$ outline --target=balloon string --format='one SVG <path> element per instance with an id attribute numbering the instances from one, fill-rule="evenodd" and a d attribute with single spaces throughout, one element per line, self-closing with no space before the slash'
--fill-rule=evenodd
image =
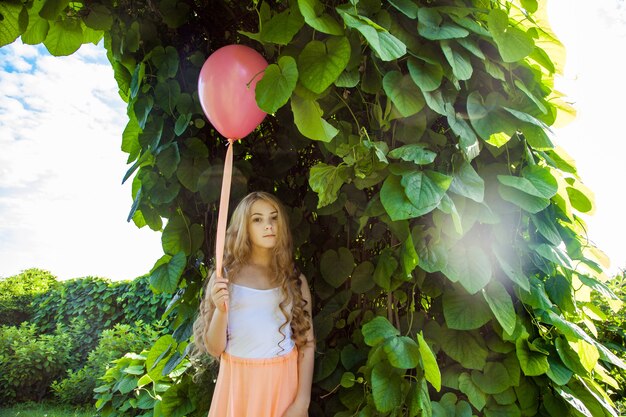
<path id="1" fill-rule="evenodd" d="M 216 241 L 216 273 L 217 277 L 223 278 L 223 258 L 225 246 L 225 239 L 229 202 L 231 186 L 233 158 L 233 147 L 234 139 L 228 138 L 228 147 L 225 160 L 218 216 L 218 221 Z M 224 307 L 228 308 L 228 304 Z"/>

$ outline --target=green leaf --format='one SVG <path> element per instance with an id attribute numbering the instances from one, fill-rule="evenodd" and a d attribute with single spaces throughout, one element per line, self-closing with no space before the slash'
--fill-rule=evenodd
<path id="1" fill-rule="evenodd" d="M 485 408 L 484 413 L 484 417 L 521 417 L 522 413 L 519 408 L 516 404 L 508 404 L 504 405 L 496 404 L 490 404 Z"/>
<path id="2" fill-rule="evenodd" d="M 423 172 L 419 171 L 403 175 L 401 183 L 405 190 L 405 193 L 408 199 L 413 205 L 417 209 L 417 213 L 414 217 L 423 215 L 431 211 L 437 207 L 443 196 L 450 185 L 452 178 L 448 176 L 435 171 L 427 170 Z"/>
<path id="3" fill-rule="evenodd" d="M 557 274 L 548 278 L 545 283 L 545 288 L 551 300 L 560 307 L 562 311 L 566 312 L 575 313 L 576 310 L 573 292 L 572 283 L 561 274 Z"/>
<path id="4" fill-rule="evenodd" d="M 525 32 L 517 27 L 508 26 L 508 17 L 505 11 L 497 9 L 492 9 L 489 14 L 488 19 L 488 27 L 495 41 L 503 61 L 509 63 L 521 60 L 530 54 L 533 50 L 535 45 L 532 38 Z"/>
<path id="5" fill-rule="evenodd" d="M 522 7 L 528 12 L 531 13 L 535 13 L 538 9 L 538 1 L 536 0 L 521 0 Z"/>
<path id="6" fill-rule="evenodd" d="M 303 17 L 298 8 L 292 7 L 284 11 L 275 15 L 268 21 L 263 24 L 262 30 L 260 36 L 262 42 L 269 42 L 281 45 L 288 45 L 302 27 L 304 23 Z"/>
<path id="7" fill-rule="evenodd" d="M 471 374 L 472 381 L 480 388 L 480 390 L 487 394 L 497 394 L 502 392 L 513 385 L 513 384 L 506 368 L 502 363 L 496 362 L 488 362 L 482 372 L 474 370 Z"/>
<path id="8" fill-rule="evenodd" d="M 397 336 L 400 334 L 399 330 L 390 323 L 385 317 L 378 316 L 363 325 L 361 331 L 363 335 L 364 341 L 367 345 L 373 347 L 385 341 L 386 339 Z"/>
<path id="9" fill-rule="evenodd" d="M 472 405 L 479 411 L 483 409 L 486 403 L 486 396 L 484 392 L 474 383 L 471 377 L 467 372 L 463 372 L 459 377 L 459 390 L 465 394 Z"/>
<path id="10" fill-rule="evenodd" d="M 453 291 L 449 290 L 444 293 L 442 298 L 443 306 L 443 312 L 446 324 L 450 329 L 461 330 L 470 330 L 479 328 L 489 321 L 491 317 L 490 311 L 481 298 L 464 293 L 460 291 Z"/>
<path id="11" fill-rule="evenodd" d="M 471 126 L 458 114 L 450 103 L 445 103 L 445 114 L 451 129 L 459 139 L 459 143 L 467 160 L 471 161 L 479 154 L 480 150 L 477 137 Z"/>
<path id="12" fill-rule="evenodd" d="M 41 17 L 47 20 L 52 21 L 56 21 L 59 16 L 64 9 L 68 6 L 70 0 L 45 0 L 45 2 L 41 9 L 39 13 Z"/>
<path id="13" fill-rule="evenodd" d="M 420 357 L 420 352 L 417 343 L 411 338 L 404 336 L 392 337 L 386 340 L 383 345 L 383 349 L 391 365 L 399 369 L 413 369 L 418 365 Z"/>
<path id="14" fill-rule="evenodd" d="M 256 85 L 256 100 L 259 108 L 268 113 L 273 114 L 289 100 L 296 86 L 298 78 L 298 70 L 295 59 L 289 56 L 283 56 L 278 59 L 278 64 L 269 65 L 266 69 L 263 77 Z"/>
<path id="15" fill-rule="evenodd" d="M 425 104 L 423 95 L 417 86 L 409 75 L 403 75 L 397 71 L 390 71 L 383 77 L 383 87 L 385 92 L 403 117 L 408 117 L 422 110 Z"/>
<path id="16" fill-rule="evenodd" d="M 406 240 L 403 243 L 401 247 L 401 252 L 400 256 L 404 274 L 407 280 L 411 280 L 413 270 L 416 268 L 419 262 L 419 258 L 414 245 L 411 234 L 409 233 Z"/>
<path id="17" fill-rule="evenodd" d="M 23 43 L 31 45 L 36 45 L 44 42 L 47 36 L 50 26 L 48 21 L 40 18 L 37 16 L 33 17 L 34 23 L 29 24 L 27 31 L 22 34 L 21 39 Z M 0 47 L 2 44 L 2 36 L 0 33 Z"/>
<path id="18" fill-rule="evenodd" d="M 44 3 L 43 0 L 34 2 L 28 11 L 28 26 L 21 36 L 22 42 L 26 44 L 35 45 L 42 43 L 47 36 L 50 26 L 49 21 L 40 17 L 39 12 Z M 8 26 L 7 18 L 5 15 L 5 19 L 2 23 L 2 27 L 0 27 L 0 33 Z M 0 5 L 0 14 L 4 14 L 1 10 L 4 5 Z M 0 34 L 0 45 L 2 45 L 2 35 Z M 4 4 L 11 4 L 9 1 Z"/>
<path id="19" fill-rule="evenodd" d="M 374 49 L 379 56 L 384 61 L 391 61 L 400 58 L 406 54 L 406 45 L 394 36 L 390 34 L 387 30 L 366 17 L 362 16 L 354 16 L 338 8 L 338 11 L 342 17 L 346 25 L 359 31 L 365 38 L 372 49 Z"/>
<path id="20" fill-rule="evenodd" d="M 130 52 L 136 52 L 139 48 L 140 35 L 139 32 L 139 22 L 135 21 L 131 23 L 130 27 L 127 27 L 126 32 L 124 36 L 124 50 Z"/>
<path id="21" fill-rule="evenodd" d="M 180 84 L 175 79 L 169 79 L 158 83 L 155 88 L 154 92 L 155 96 L 156 104 L 167 113 L 174 116 L 176 107 L 181 94 Z"/>
<path id="22" fill-rule="evenodd" d="M 128 158 L 128 162 L 134 161 L 138 157 L 141 150 L 141 145 L 139 144 L 138 135 L 142 132 L 139 126 L 136 118 L 133 112 L 130 113 L 128 123 L 125 128 L 122 135 L 122 141 L 121 150 L 129 154 Z"/>
<path id="23" fill-rule="evenodd" d="M 516 205 L 530 213 L 537 213 L 545 209 L 550 203 L 549 199 L 533 196 L 521 191 L 516 186 L 515 188 L 501 185 L 498 188 L 498 192 L 503 199 Z"/>
<path id="24" fill-rule="evenodd" d="M 418 345 L 424 371 L 425 379 L 439 392 L 441 388 L 441 373 L 435 356 L 428 344 L 426 342 L 421 332 L 417 334 Z"/>
<path id="25" fill-rule="evenodd" d="M 136 66 L 131 79 L 130 90 L 130 96 L 132 99 L 136 98 L 140 87 L 142 83 L 145 76 L 145 63 L 141 62 L 140 64 Z"/>
<path id="26" fill-rule="evenodd" d="M 101 4 L 96 3 L 89 6 L 89 13 L 84 19 L 85 25 L 93 29 L 98 30 L 108 31 L 111 27 L 113 22 L 113 18 L 110 10 L 105 6 Z"/>
<path id="27" fill-rule="evenodd" d="M 433 162 L 438 154 L 429 150 L 424 145 L 418 144 L 410 144 L 408 145 L 404 145 L 389 152 L 387 156 L 394 159 L 401 159 L 405 161 L 412 162 L 418 165 L 427 165 Z"/>
<path id="28" fill-rule="evenodd" d="M 454 76 L 459 80 L 467 80 L 471 78 L 473 72 L 473 68 L 470 60 L 466 53 L 464 52 L 453 49 L 448 41 L 441 41 L 441 48 L 446 59 L 452 68 Z"/>
<path id="29" fill-rule="evenodd" d="M 351 372 L 344 372 L 341 378 L 340 385 L 345 388 L 351 388 L 355 383 L 355 375 Z"/>
<path id="30" fill-rule="evenodd" d="M 175 0 L 159 0 L 158 6 L 161 17 L 168 27 L 172 29 L 176 29 L 190 20 L 190 7 L 186 2 Z"/>
<path id="31" fill-rule="evenodd" d="M 331 349 L 321 355 L 321 359 L 319 362 L 319 366 L 316 366 L 315 368 L 314 383 L 325 379 L 329 377 L 337 368 L 340 358 L 340 352 L 336 349 Z"/>
<path id="32" fill-rule="evenodd" d="M 141 95 L 136 101 L 133 107 L 134 113 L 140 128 L 144 130 L 147 120 L 148 116 L 149 116 L 154 104 L 154 100 L 152 95 Z"/>
<path id="33" fill-rule="evenodd" d="M 545 373 L 549 370 L 548 355 L 535 348 L 533 344 L 529 342 L 527 337 L 521 337 L 516 340 L 516 352 L 518 360 L 519 360 L 521 369 L 526 376 L 537 376 Z"/>
<path id="34" fill-rule="evenodd" d="M 177 119 L 175 123 L 174 129 L 174 133 L 178 136 L 182 135 L 187 129 L 189 126 L 191 121 L 192 115 L 191 113 L 187 113 L 185 114 L 180 114 Z"/>
<path id="35" fill-rule="evenodd" d="M 189 224 L 189 219 L 180 215 L 176 215 L 169 220 L 162 234 L 161 240 L 164 251 L 168 254 L 173 255 L 179 252 L 183 252 L 188 255 L 190 255 L 201 246 L 204 238 L 204 234 L 201 226 L 197 224 Z"/>
<path id="36" fill-rule="evenodd" d="M 342 247 L 335 251 L 330 249 L 323 253 L 320 260 L 320 269 L 324 280 L 334 288 L 339 288 L 349 277 L 351 275 L 354 268 L 354 258 L 351 252 L 346 247 Z"/>
<path id="37" fill-rule="evenodd" d="M 548 377 L 558 385 L 564 385 L 568 383 L 572 377 L 573 373 L 569 368 L 565 366 L 556 358 L 549 357 L 548 360 L 550 368 L 546 373 Z"/>
<path id="38" fill-rule="evenodd" d="M 548 242 L 555 246 L 559 246 L 563 241 L 562 237 L 557 229 L 553 219 L 554 214 L 554 210 L 549 210 L 536 214 L 538 215 L 531 215 L 530 217 L 533 223 L 541 235 L 548 240 Z"/>
<path id="39" fill-rule="evenodd" d="M 343 165 L 337 167 L 328 165 L 324 163 L 319 163 L 312 167 L 310 172 L 309 183 L 311 189 L 317 193 L 319 201 L 317 207 L 320 208 L 328 205 L 336 201 L 340 189 L 348 177 L 349 168 Z"/>
<path id="40" fill-rule="evenodd" d="M 481 138 L 487 142 L 498 147 L 503 145 L 516 132 L 516 127 L 512 120 L 511 116 L 501 110 L 501 105 L 505 100 L 503 96 L 497 92 L 492 92 L 488 94 L 485 101 L 478 91 L 474 91 L 467 97 L 467 111 L 472 126 Z M 505 134 L 507 139 L 502 143 L 494 141 L 498 134 Z"/>
<path id="41" fill-rule="evenodd" d="M 339 87 L 350 88 L 354 87 L 359 84 L 360 77 L 360 73 L 356 70 L 352 70 L 350 71 L 346 71 L 342 72 L 335 82 L 335 86 Z"/>
<path id="42" fill-rule="evenodd" d="M 177 50 L 172 46 L 168 46 L 165 48 L 158 46 L 151 51 L 150 55 L 151 61 L 157 66 L 157 78 L 160 83 L 165 81 L 169 78 L 174 78 L 178 72 L 179 64 L 179 59 Z"/>
<path id="43" fill-rule="evenodd" d="M 469 31 L 450 22 L 444 22 L 438 11 L 432 8 L 420 7 L 418 13 L 418 31 L 420 35 L 429 40 L 440 40 L 458 38 L 462 38 L 469 35 Z"/>
<path id="44" fill-rule="evenodd" d="M 575 396 L 573 392 L 565 386 L 555 386 L 554 391 L 573 408 L 580 414 L 585 417 L 595 417 L 589 410 L 584 402 L 576 396 Z"/>
<path id="45" fill-rule="evenodd" d="M 467 161 L 463 161 L 459 169 L 455 173 L 452 181 L 450 185 L 450 191 L 471 199 L 479 203 L 483 201 L 484 197 L 484 181 L 476 172 L 472 166 Z"/>
<path id="46" fill-rule="evenodd" d="M 384 413 L 389 412 L 402 404 L 402 394 L 401 385 L 402 379 L 395 370 L 384 362 L 380 362 L 373 366 L 371 377 L 371 382 L 373 399 L 377 410 Z"/>
<path id="47" fill-rule="evenodd" d="M 373 276 L 373 279 L 376 284 L 385 290 L 389 291 L 391 287 L 391 277 L 397 268 L 398 263 L 394 256 L 392 251 L 388 247 L 382 251 L 375 268 Z"/>
<path id="48" fill-rule="evenodd" d="M 517 317 L 516 314 L 511 297 L 504 286 L 499 281 L 492 281 L 481 291 L 484 297 L 496 318 L 506 333 L 512 335 L 515 329 Z"/>
<path id="49" fill-rule="evenodd" d="M 381 203 L 393 221 L 408 219 L 416 217 L 422 214 L 412 203 L 407 196 L 404 188 L 401 184 L 401 177 L 394 175 L 389 175 L 383 184 L 380 194 Z"/>
<path id="50" fill-rule="evenodd" d="M 138 378 L 128 375 L 123 377 L 117 382 L 113 388 L 123 395 L 127 394 L 137 387 Z"/>
<path id="51" fill-rule="evenodd" d="M 343 29 L 335 19 L 328 14 L 324 12 L 324 5 L 317 0 L 298 0 L 298 5 L 305 22 L 318 31 L 327 34 L 340 36 L 344 34 Z"/>
<path id="52" fill-rule="evenodd" d="M 393 5 L 396 9 L 400 11 L 404 14 L 411 19 L 417 18 L 419 8 L 413 1 L 409 0 L 389 0 L 389 3 Z"/>
<path id="53" fill-rule="evenodd" d="M 556 182 L 549 172 L 548 173 L 549 177 L 542 175 L 545 179 L 550 178 L 552 181 L 545 181 L 538 175 L 530 177 L 524 176 L 520 177 L 509 175 L 498 175 L 497 177 L 499 182 L 504 185 L 521 191 L 532 196 L 548 199 L 552 197 L 556 192 L 558 188 Z"/>
<path id="54" fill-rule="evenodd" d="M 350 43 L 347 38 L 342 36 L 330 38 L 325 42 L 314 40 L 309 42 L 303 49 L 298 58 L 298 67 L 300 74 L 300 81 L 305 87 L 314 92 L 320 94 L 336 81 L 349 62 L 351 50 Z"/>
<path id="55" fill-rule="evenodd" d="M 180 155 L 177 143 L 174 142 L 169 144 L 166 148 L 159 153 L 156 160 L 156 164 L 163 176 L 167 178 L 171 178 L 173 174 L 177 171 L 178 165 L 180 162 Z"/>
<path id="56" fill-rule="evenodd" d="M 138 136 L 139 142 L 143 148 L 149 148 L 154 154 L 160 143 L 163 133 L 164 119 L 161 117 L 149 120 L 142 132 L 140 132 Z"/>
<path id="57" fill-rule="evenodd" d="M 323 118 L 323 112 L 315 99 L 307 99 L 294 95 L 291 99 L 291 106 L 294 117 L 294 122 L 302 135 L 310 139 L 317 140 L 324 142 L 328 142 L 334 138 L 339 131 L 325 120 Z"/>
<path id="58" fill-rule="evenodd" d="M 443 76 L 443 69 L 439 64 L 435 64 L 416 59 L 417 58 L 410 57 L 407 64 L 410 76 L 418 87 L 423 91 L 428 92 L 438 89 L 441 84 Z"/>
<path id="59" fill-rule="evenodd" d="M 490 261 L 479 245 L 471 244 L 462 240 L 454 245 L 449 251 L 448 261 L 441 271 L 453 282 L 459 282 L 470 294 L 474 294 L 486 286 L 491 279 L 492 273 Z"/>
<path id="60" fill-rule="evenodd" d="M 441 348 L 448 356 L 461 364 L 464 368 L 482 370 L 486 363 L 488 352 L 484 345 L 483 339 L 477 339 L 474 334 L 466 331 L 446 330 L 440 338 Z"/>
<path id="61" fill-rule="evenodd" d="M 145 365 L 149 375 L 153 381 L 158 381 L 163 378 L 161 372 L 165 366 L 167 360 L 171 357 L 175 350 L 176 346 L 176 342 L 171 335 L 164 335 L 155 342 L 150 349 L 146 357 Z"/>
<path id="62" fill-rule="evenodd" d="M 184 252 L 180 252 L 172 257 L 168 255 L 165 255 L 158 260 L 150 273 L 150 284 L 156 293 L 165 293 L 174 294 L 178 287 L 178 283 L 186 265 L 186 258 Z"/>
<path id="63" fill-rule="evenodd" d="M 79 49 L 83 42 L 83 32 L 79 21 L 72 19 L 56 20 L 50 27 L 48 34 L 44 42 L 44 44 L 48 51 L 54 56 L 65 56 L 70 55 Z"/>
<path id="64" fill-rule="evenodd" d="M 518 119 L 522 121 L 543 129 L 550 131 L 550 129 L 544 122 L 525 112 L 514 109 L 506 106 L 502 106 L 502 110 L 503 109 L 514 116 Z"/>
<path id="65" fill-rule="evenodd" d="M 366 261 L 359 264 L 354 270 L 351 279 L 351 289 L 355 294 L 359 294 L 366 293 L 374 287 L 375 283 L 373 279 L 374 266 L 370 261 Z"/>

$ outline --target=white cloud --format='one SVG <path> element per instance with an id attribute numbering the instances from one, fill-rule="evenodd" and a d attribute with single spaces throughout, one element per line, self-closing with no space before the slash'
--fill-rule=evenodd
<path id="1" fill-rule="evenodd" d="M 50 57 L 42 47 L 23 45 L 18 42 L 0 49 L 0 90 L 4 92 L 0 99 L 0 260 L 0 276 L 8 276 L 30 267 L 46 268 L 62 279 L 92 275 L 102 276 L 114 279 L 130 279 L 147 272 L 162 253 L 159 234 L 125 221 L 131 205 L 130 184 L 121 185 L 121 180 L 127 168 L 125 154 L 120 151 L 121 136 L 126 122 L 125 105 L 119 97 L 111 68 L 101 47 L 86 44 L 74 55 L 67 57 Z"/>

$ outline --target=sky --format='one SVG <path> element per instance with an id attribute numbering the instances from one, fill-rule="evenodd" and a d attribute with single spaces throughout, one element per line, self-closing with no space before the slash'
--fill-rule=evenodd
<path id="1" fill-rule="evenodd" d="M 102 47 L 87 44 L 70 57 L 51 57 L 42 46 L 25 46 L 19 40 L 0 49 L 0 230 L 0 277 L 8 277 L 32 267 L 48 270 L 61 279 L 96 276 L 117 280 L 131 279 L 149 272 L 154 263 L 162 254 L 160 234 L 145 227 L 141 229 L 126 220 L 132 201 L 129 181 L 122 186 L 121 181 L 127 169 L 126 156 L 120 149 L 122 133 L 126 123 L 125 104 L 119 96 L 113 74 Z M 626 178 L 626 143 L 620 121 L 624 120 L 623 99 L 626 95 L 626 84 L 620 78 L 626 67 L 626 55 L 618 51 L 617 45 L 626 45 L 626 7 L 623 0 L 549 0 L 550 24 L 567 49 L 567 63 L 564 76 L 557 78 L 556 87 L 565 93 L 578 111 L 576 121 L 555 130 L 556 140 L 577 162 L 578 171 L 584 183 L 596 193 L 596 210 L 593 216 L 585 217 L 589 230 L 589 239 L 611 257 L 610 275 L 626 267 L 626 219 L 623 214 L 626 200 L 622 183 Z"/>

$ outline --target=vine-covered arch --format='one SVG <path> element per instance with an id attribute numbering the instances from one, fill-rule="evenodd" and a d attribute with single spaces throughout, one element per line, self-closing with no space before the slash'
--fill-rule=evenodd
<path id="1" fill-rule="evenodd" d="M 174 317 L 175 331 L 154 345 L 141 372 L 128 357 L 115 385 L 100 389 L 98 406 L 109 416 L 146 403 L 155 415 L 200 415 L 207 404 L 197 398 L 187 370 L 169 381 L 159 399 L 147 399 L 161 380 L 185 366 L 194 315 L 213 251 L 216 211 L 225 145 L 202 115 L 196 88 L 200 67 L 211 52 L 228 43 L 244 43 L 260 51 L 271 63 L 256 91 L 258 105 L 272 115 L 235 149 L 234 200 L 253 189 L 272 190 L 289 208 L 299 264 L 313 285 L 318 350 L 311 414 L 319 416 L 384 415 L 464 416 L 617 415 L 607 392 L 614 383 L 606 368 L 626 365 L 593 337 L 598 310 L 588 296 L 593 290 L 615 300 L 605 283 L 601 253 L 588 243 L 579 213 L 590 211 L 594 203 L 567 154 L 551 142 L 549 130 L 560 114 L 571 112 L 552 83 L 562 63 L 562 49 L 545 20 L 545 1 L 423 0 L 278 1 L 108 0 L 10 0 L 0 4 L 0 46 L 16 40 L 43 45 L 54 55 L 72 54 L 82 43 L 103 40 L 122 96 L 128 104 L 128 118 L 121 149 L 128 154 L 133 203 L 128 217 L 138 226 L 161 230 L 164 253 L 150 273 L 154 291 L 176 293 L 167 313 Z"/>

